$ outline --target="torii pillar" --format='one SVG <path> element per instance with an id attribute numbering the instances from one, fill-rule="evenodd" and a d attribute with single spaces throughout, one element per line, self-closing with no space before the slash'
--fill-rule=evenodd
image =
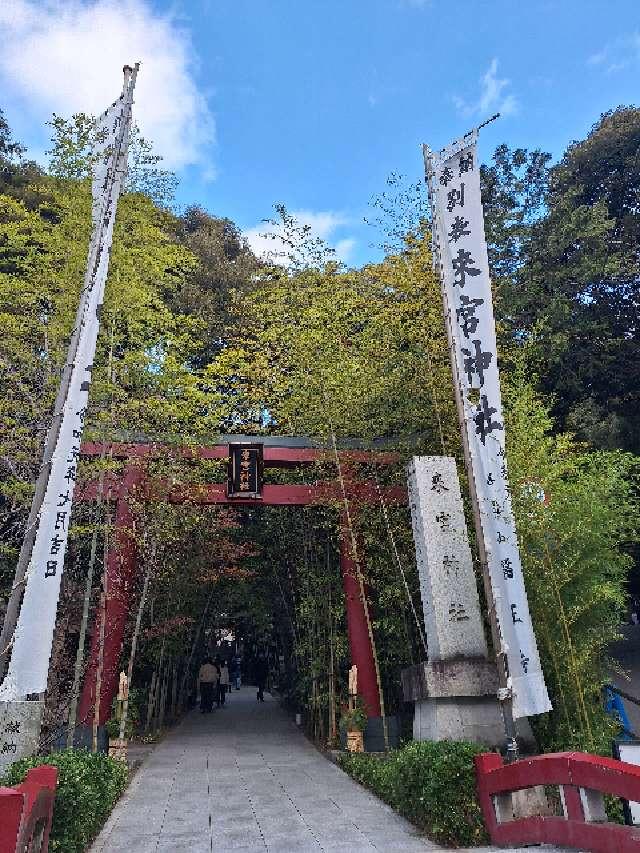
<path id="1" fill-rule="evenodd" d="M 348 520 L 344 511 L 341 520 L 340 551 L 340 562 L 343 580 L 349 644 L 352 664 L 357 665 L 357 687 L 365 705 L 365 710 L 370 718 L 381 718 L 381 706 L 373 650 L 368 627 L 365 607 L 358 575 L 362 570 L 362 557 L 358 555 L 358 566 L 353 554 L 353 545 Z"/>
<path id="2" fill-rule="evenodd" d="M 137 551 L 135 537 L 135 519 L 128 498 L 129 491 L 141 482 L 142 469 L 131 466 L 126 469 L 116 503 L 112 543 L 107 553 L 105 572 L 106 586 L 104 638 L 98 722 L 102 727 L 111 716 L 111 705 L 118 686 L 120 656 L 122 650 L 125 630 L 137 573 Z M 78 713 L 78 726 L 91 727 L 93 723 L 97 683 L 97 673 L 100 656 L 100 612 L 97 611 L 89 656 Z"/>

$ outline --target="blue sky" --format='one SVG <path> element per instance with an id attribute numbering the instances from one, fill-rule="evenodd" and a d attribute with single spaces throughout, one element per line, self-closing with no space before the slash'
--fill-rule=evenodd
<path id="1" fill-rule="evenodd" d="M 497 0 L 196 0 L 179 3 L 137 0 L 59 1 L 3 0 L 0 4 L 0 103 L 16 133 L 39 157 L 47 146 L 44 122 L 51 112 L 100 111 L 119 90 L 123 60 L 142 59 L 136 106 L 136 118 L 180 177 L 179 204 L 200 203 L 213 214 L 231 217 L 260 249 L 261 220 L 271 215 L 273 203 L 283 202 L 335 246 L 350 264 L 360 264 L 378 254 L 370 245 L 378 238 L 363 222 L 371 197 L 381 192 L 391 171 L 418 179 L 422 169 L 420 143 L 441 146 L 500 109 L 504 116 L 481 134 L 481 152 L 485 160 L 498 143 L 546 149 L 558 158 L 571 140 L 584 137 L 601 112 L 623 103 L 640 103 L 640 3 L 636 0 L 530 0 L 526 3 Z"/>

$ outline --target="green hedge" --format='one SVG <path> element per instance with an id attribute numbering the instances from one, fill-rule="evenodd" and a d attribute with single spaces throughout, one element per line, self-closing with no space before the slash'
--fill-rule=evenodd
<path id="1" fill-rule="evenodd" d="M 101 753 L 94 754 L 85 750 L 67 750 L 44 756 L 35 756 L 11 764 L 2 781 L 2 785 L 11 786 L 21 783 L 30 768 L 44 764 L 56 766 L 59 772 L 49 849 L 53 853 L 82 853 L 100 829 L 127 783 L 128 770 L 126 765 Z"/>
<path id="2" fill-rule="evenodd" d="M 442 741 L 438 742 L 412 742 L 384 757 L 345 753 L 339 756 L 339 764 L 347 772 L 421 829 L 434 841 L 454 846 L 468 846 L 484 844 L 488 841 L 476 792 L 476 783 L 473 756 L 486 750 L 474 744 L 464 742 Z"/>

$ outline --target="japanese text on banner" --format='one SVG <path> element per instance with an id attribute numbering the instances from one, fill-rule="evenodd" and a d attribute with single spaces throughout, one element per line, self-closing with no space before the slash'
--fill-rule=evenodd
<path id="1" fill-rule="evenodd" d="M 126 168 L 127 144 L 130 125 L 134 76 L 120 98 L 98 118 L 97 143 L 93 151 L 95 163 L 92 190 L 92 217 L 93 227 L 79 314 L 78 343 L 51 464 L 47 486 L 38 520 L 38 527 L 27 573 L 27 583 L 14 638 L 9 670 L 0 690 L 0 699 L 13 699 L 45 691 L 66 548 L 83 431 L 109 261 L 117 203 Z"/>
<path id="2" fill-rule="evenodd" d="M 436 154 L 427 154 L 427 168 L 434 222 L 434 256 L 437 260 L 449 322 L 459 388 L 463 404 L 465 427 L 479 506 L 483 537 L 501 641 L 507 658 L 515 718 L 543 713 L 551 709 L 543 674 L 528 605 L 519 551 L 506 462 L 504 425 L 497 360 L 496 337 L 480 189 L 480 174 L 476 147 L 477 131 Z"/>

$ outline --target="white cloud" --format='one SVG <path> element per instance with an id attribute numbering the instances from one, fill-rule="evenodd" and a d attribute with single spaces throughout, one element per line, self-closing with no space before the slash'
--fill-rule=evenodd
<path id="1" fill-rule="evenodd" d="M 341 214 L 329 211 L 317 212 L 306 210 L 292 211 L 290 215 L 302 226 L 309 226 L 309 233 L 311 237 L 320 238 L 330 246 L 333 242 L 337 231 L 351 224 L 351 220 Z M 287 248 L 278 235 L 282 233 L 280 226 L 266 222 L 244 231 L 244 235 L 252 250 L 258 257 L 267 258 L 281 264 L 286 264 L 286 258 L 280 257 L 281 253 L 286 252 Z M 347 264 L 356 243 L 355 238 L 345 237 L 336 241 L 333 246 L 337 258 Z"/>
<path id="2" fill-rule="evenodd" d="M 335 248 L 336 256 L 341 260 L 347 263 L 356 244 L 356 240 L 353 238 L 344 238 L 335 243 Z"/>
<path id="3" fill-rule="evenodd" d="M 618 38 L 607 44 L 601 49 L 587 58 L 587 64 L 602 69 L 608 74 L 623 70 L 633 65 L 640 64 L 640 31 L 636 31 Z"/>
<path id="4" fill-rule="evenodd" d="M 499 112 L 503 115 L 508 115 L 516 113 L 519 107 L 516 96 L 508 90 L 511 84 L 509 78 L 498 78 L 498 59 L 494 57 L 487 70 L 480 79 L 481 90 L 477 101 L 470 102 L 463 98 L 458 96 L 453 97 L 454 104 L 461 115 L 468 118 L 473 116 L 488 117 L 488 112 Z"/>
<path id="5" fill-rule="evenodd" d="M 44 0 L 0 0 L 0 82 L 24 103 L 26 109 L 41 121 L 54 111 L 65 116 L 81 111 L 96 114 L 102 111 L 117 97 L 122 85 L 122 65 L 141 61 L 135 97 L 134 118 L 147 138 L 153 141 L 157 152 L 164 156 L 166 166 L 176 169 L 202 161 L 202 148 L 214 139 L 214 123 L 206 103 L 194 80 L 190 39 L 171 14 L 162 15 L 155 12 L 146 0 Z"/>
<path id="6" fill-rule="evenodd" d="M 587 63 L 591 65 L 600 65 L 606 60 L 607 56 L 607 50 L 602 50 L 593 54 L 587 59 Z"/>

